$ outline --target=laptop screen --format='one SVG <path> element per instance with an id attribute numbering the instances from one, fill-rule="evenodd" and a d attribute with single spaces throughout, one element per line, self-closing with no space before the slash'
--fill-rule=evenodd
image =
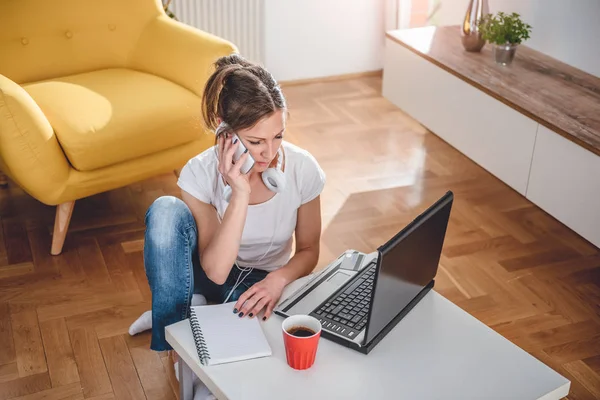
<path id="1" fill-rule="evenodd" d="M 403 310 L 436 275 L 453 199 L 453 193 L 449 192 L 412 222 L 387 243 L 379 248 L 380 254 L 380 270 L 375 284 L 370 317 L 367 330 L 366 344 L 370 341 Z"/>

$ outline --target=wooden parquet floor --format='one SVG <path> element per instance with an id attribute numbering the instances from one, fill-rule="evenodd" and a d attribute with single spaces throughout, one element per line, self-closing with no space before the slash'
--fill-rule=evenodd
<path id="1" fill-rule="evenodd" d="M 284 87 L 292 112 L 286 139 L 310 150 L 327 173 L 328 180 L 323 195 L 323 238 L 319 269 L 349 247 L 371 252 L 446 191 L 453 190 L 456 197 L 435 290 L 572 381 L 570 400 L 600 399 L 600 251 L 409 118 L 380 95 L 381 77 L 366 78 Z M 150 306 L 151 295 L 145 277 L 142 254 L 145 210 L 157 196 L 179 194 L 174 175 L 168 174 L 77 202 L 63 254 L 54 258 L 49 254 L 54 208 L 41 205 L 12 184 L 0 192 L 0 399 L 176 399 L 177 386 L 168 356 L 149 351 L 149 333 L 131 337 L 126 332 L 131 322 Z"/>

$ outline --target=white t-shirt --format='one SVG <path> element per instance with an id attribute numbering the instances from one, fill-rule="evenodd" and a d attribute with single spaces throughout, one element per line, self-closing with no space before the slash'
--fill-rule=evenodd
<path id="1" fill-rule="evenodd" d="M 282 141 L 282 146 L 285 156 L 284 173 L 286 180 L 286 187 L 284 191 L 276 194 L 266 202 L 254 205 L 249 204 L 237 260 L 239 267 L 248 266 L 268 271 L 273 271 L 285 265 L 291 257 L 292 239 L 297 219 L 297 211 L 300 206 L 316 198 L 321 192 L 327 178 L 315 158 L 307 151 L 286 141 Z M 188 161 L 181 172 L 178 181 L 178 186 L 202 202 L 213 205 L 222 219 L 228 204 L 223 198 L 224 183 L 219 178 L 216 146 L 213 146 Z"/>

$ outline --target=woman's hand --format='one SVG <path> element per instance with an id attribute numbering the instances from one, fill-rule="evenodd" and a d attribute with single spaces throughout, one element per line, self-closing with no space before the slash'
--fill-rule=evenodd
<path id="1" fill-rule="evenodd" d="M 230 185 L 233 193 L 237 193 L 250 194 L 251 190 L 248 176 L 240 171 L 241 166 L 243 165 L 248 156 L 247 152 L 243 154 L 237 162 L 233 163 L 233 156 L 239 144 L 239 140 L 234 144 L 232 144 L 232 138 L 230 135 L 220 134 L 218 141 L 218 150 L 219 164 L 218 169 L 220 173 L 224 178 L 226 183 Z"/>
<path id="2" fill-rule="evenodd" d="M 285 280 L 271 273 L 266 276 L 262 281 L 256 283 L 241 295 L 234 307 L 234 312 L 240 313 L 242 317 L 247 315 L 251 318 L 257 315 L 261 310 L 266 309 L 263 320 L 269 318 L 273 310 L 277 304 L 286 285 Z"/>

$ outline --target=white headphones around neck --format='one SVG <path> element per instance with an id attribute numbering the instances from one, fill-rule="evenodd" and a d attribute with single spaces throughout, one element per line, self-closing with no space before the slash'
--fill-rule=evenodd
<path id="1" fill-rule="evenodd" d="M 279 193 L 284 191 L 286 186 L 286 182 L 285 175 L 282 168 L 284 156 L 281 148 L 278 150 L 277 163 L 275 168 L 269 168 L 262 172 L 262 179 L 267 188 L 275 193 Z"/>
<path id="2" fill-rule="evenodd" d="M 261 173 L 261 177 L 266 187 L 273 192 L 280 193 L 284 191 L 286 186 L 286 179 L 283 170 L 283 166 L 284 154 L 282 148 L 279 147 L 276 167 L 272 167 L 267 169 Z M 226 185 L 223 191 L 223 197 L 226 202 L 230 201 L 232 190 L 230 186 Z M 220 133 L 218 128 L 216 132 Z"/>

